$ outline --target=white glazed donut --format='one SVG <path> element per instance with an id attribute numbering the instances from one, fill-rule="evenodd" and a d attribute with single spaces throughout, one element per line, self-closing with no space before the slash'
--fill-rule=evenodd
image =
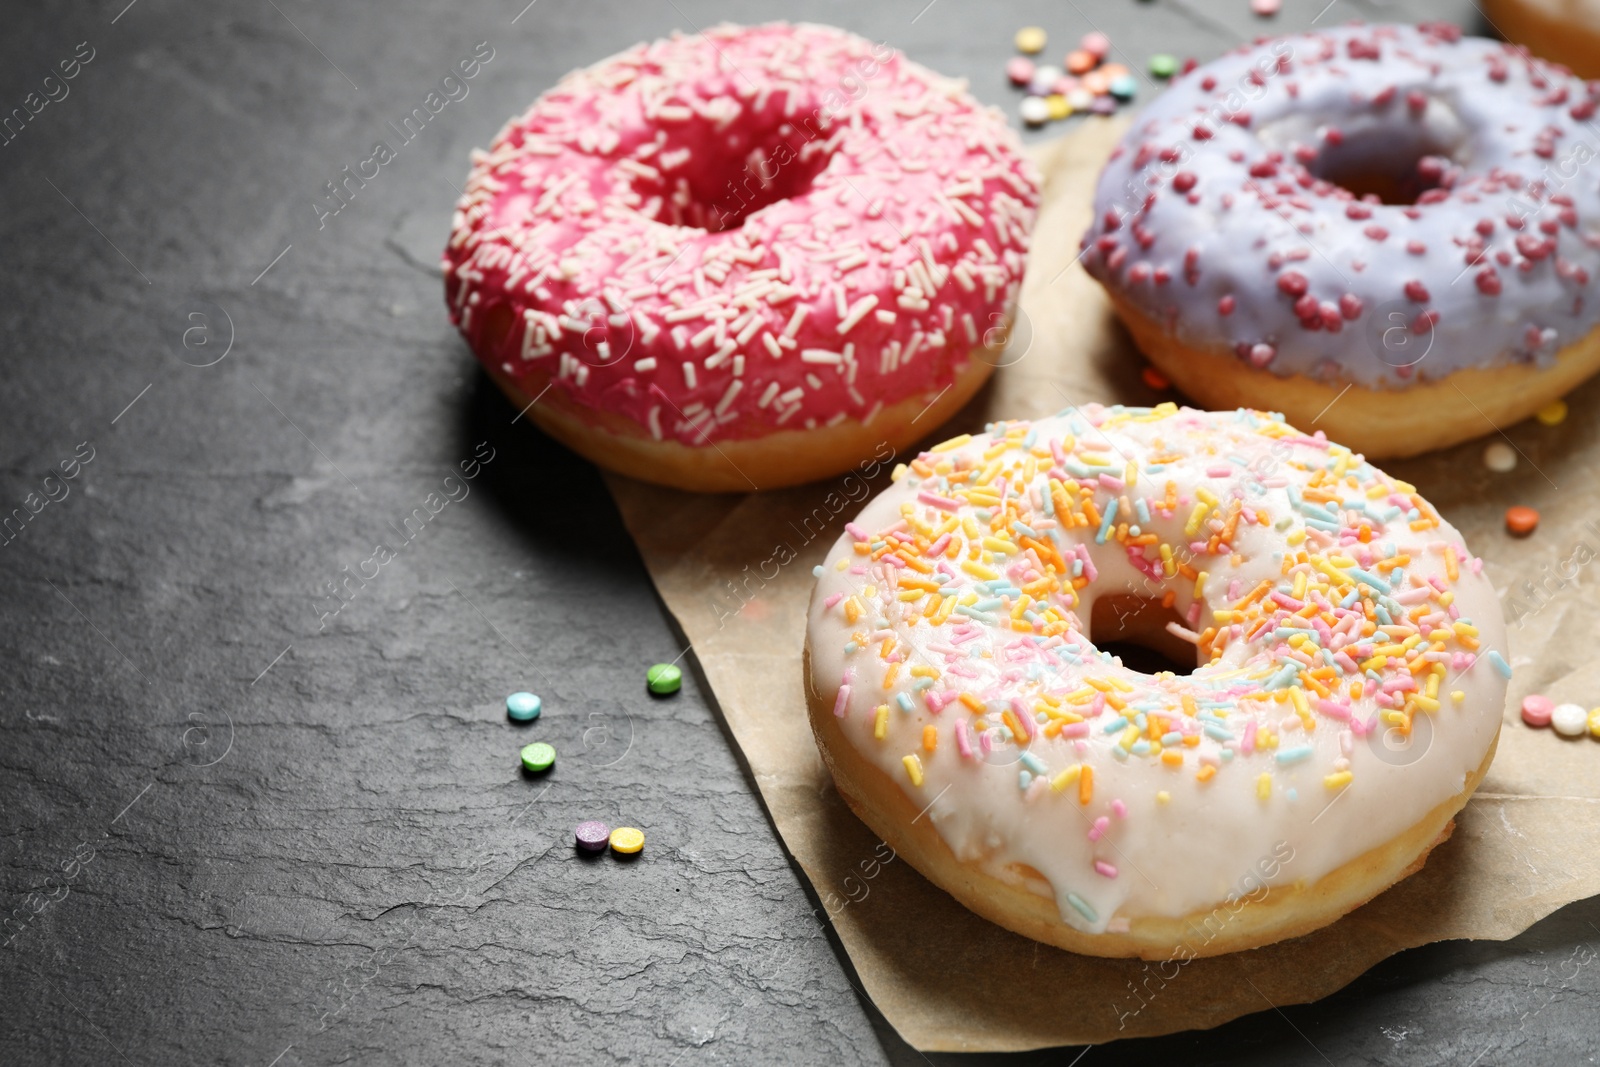
<path id="1" fill-rule="evenodd" d="M 1088 407 L 1036 422 L 995 423 L 984 436 L 955 438 L 923 454 L 850 525 L 821 568 L 809 611 L 806 670 L 812 727 L 841 794 L 870 828 L 969 908 L 1017 932 L 1085 954 L 1166 958 L 1251 948 L 1325 925 L 1418 868 L 1485 772 L 1498 735 L 1509 672 L 1499 600 L 1458 534 L 1416 491 L 1343 448 L 1260 413 Z M 1176 647 L 1200 665 L 1192 672 L 1141 673 L 1093 645 L 1092 638 Z"/>
<path id="2" fill-rule="evenodd" d="M 1281 412 L 1371 456 L 1411 455 L 1475 437 L 1528 416 L 1600 368 L 1600 303 L 1591 287 L 1600 277 L 1600 192 L 1591 163 L 1600 153 L 1595 117 L 1600 88 L 1501 42 L 1462 37 L 1451 25 L 1350 27 L 1262 42 L 1189 72 L 1144 111 L 1107 164 L 1096 191 L 1094 223 L 1083 239 L 1085 268 L 1104 285 L 1139 346 L 1181 390 L 1215 410 L 1244 406 Z"/>

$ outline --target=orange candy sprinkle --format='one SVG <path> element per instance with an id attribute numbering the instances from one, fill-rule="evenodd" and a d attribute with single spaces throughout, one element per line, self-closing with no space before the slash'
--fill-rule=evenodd
<path id="1" fill-rule="evenodd" d="M 1514 506 L 1507 509 L 1505 516 L 1506 529 L 1514 536 L 1523 537 L 1532 533 L 1539 523 L 1540 515 L 1538 511 L 1530 507 L 1524 506 Z"/>
<path id="2" fill-rule="evenodd" d="M 1145 385 L 1154 390 L 1164 390 L 1170 388 L 1171 382 L 1158 370 L 1152 366 L 1146 366 L 1141 373 L 1141 378 Z"/>
<path id="3" fill-rule="evenodd" d="M 1099 62 L 1093 54 L 1083 50 L 1074 50 L 1065 56 L 1065 64 L 1068 71 L 1075 75 L 1081 75 L 1094 69 Z"/>

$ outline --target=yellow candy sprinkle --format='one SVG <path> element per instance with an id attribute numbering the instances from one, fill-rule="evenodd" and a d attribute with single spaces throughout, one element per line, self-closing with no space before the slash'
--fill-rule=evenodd
<path id="1" fill-rule="evenodd" d="M 1272 776 L 1270 772 L 1264 772 L 1257 778 L 1256 793 L 1258 798 L 1264 801 L 1270 798 L 1272 786 Z"/>
<path id="2" fill-rule="evenodd" d="M 1587 723 L 1589 732 L 1595 737 L 1600 738 L 1600 706 L 1589 712 Z"/>
<path id="3" fill-rule="evenodd" d="M 1568 414 L 1568 406 L 1564 400 L 1558 399 L 1539 409 L 1536 413 L 1537 420 L 1545 426 L 1556 426 L 1565 420 Z"/>
<path id="4" fill-rule="evenodd" d="M 641 851 L 645 842 L 645 837 L 640 830 L 630 827 L 619 827 L 610 833 L 609 842 L 611 849 L 615 852 L 623 854 L 634 854 Z"/>
<path id="5" fill-rule="evenodd" d="M 902 761 L 912 785 L 919 788 L 923 783 L 923 768 L 920 759 L 914 754 L 905 755 Z"/>
<path id="6" fill-rule="evenodd" d="M 890 709 L 886 703 L 876 708 L 874 731 L 874 739 L 881 740 L 886 738 Z"/>
<path id="7" fill-rule="evenodd" d="M 1450 696 L 1453 702 L 1458 703 L 1462 702 L 1465 698 L 1466 694 L 1465 691 L 1459 690 L 1455 690 L 1450 693 Z"/>
<path id="8" fill-rule="evenodd" d="M 1348 771 L 1341 771 L 1324 777 L 1324 784 L 1327 789 L 1332 790 L 1340 789 L 1349 784 L 1353 778 L 1352 772 Z"/>
<path id="9" fill-rule="evenodd" d="M 1156 797 L 1157 802 L 1164 805 L 1170 802 L 1170 793 L 1164 790 L 1157 792 Z"/>
<path id="10" fill-rule="evenodd" d="M 1042 52 L 1046 46 L 1048 38 L 1045 30 L 1034 25 L 1017 30 L 1014 40 L 1015 47 L 1019 52 L 1030 55 Z"/>

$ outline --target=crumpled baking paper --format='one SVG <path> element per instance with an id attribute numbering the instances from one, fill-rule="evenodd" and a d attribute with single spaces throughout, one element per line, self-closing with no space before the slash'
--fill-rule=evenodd
<path id="1" fill-rule="evenodd" d="M 1023 1050 L 1211 1027 L 1252 1012 L 1322 998 L 1396 951 L 1450 938 L 1508 939 L 1567 903 L 1600 893 L 1600 740 L 1564 738 L 1523 725 L 1516 709 L 1530 691 L 1589 706 L 1600 703 L 1600 604 L 1589 590 L 1600 581 L 1600 433 L 1593 417 L 1600 385 L 1593 381 L 1569 398 L 1572 415 L 1556 428 L 1530 421 L 1445 452 L 1385 466 L 1418 486 L 1485 560 L 1508 614 L 1514 675 L 1497 756 L 1485 781 L 1423 870 L 1321 932 L 1252 951 L 1189 961 L 1181 945 L 1165 963 L 1078 956 L 1010 933 L 974 915 L 899 859 L 846 809 L 816 751 L 807 719 L 800 660 L 813 567 L 894 464 L 886 444 L 853 474 L 789 490 L 730 496 L 696 496 L 608 475 L 612 492 L 661 596 L 685 633 L 785 845 L 800 863 L 868 994 L 908 1043 L 926 1051 Z M 1075 261 L 1099 169 L 1123 125 L 1093 120 L 1034 151 L 1047 184 L 1019 318 L 992 384 L 932 439 L 978 430 L 991 418 L 1043 416 L 1082 402 L 1150 404 L 1173 398 L 1141 383 L 1142 362 L 1096 285 Z M 1532 538 L 1514 540 L 1503 530 L 1503 509 L 1514 503 L 1537 507 L 1543 520 Z M 1514 473 L 1492 474 L 1479 459 L 1486 442 L 1508 439 L 1521 453 Z M 761 979 L 781 982 L 781 952 Z"/>

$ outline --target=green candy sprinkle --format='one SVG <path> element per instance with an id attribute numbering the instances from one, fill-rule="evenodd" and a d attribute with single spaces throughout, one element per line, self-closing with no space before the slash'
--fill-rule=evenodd
<path id="1" fill-rule="evenodd" d="M 682 670 L 674 664 L 656 664 L 647 669 L 647 683 L 649 691 L 658 695 L 669 695 L 680 690 L 682 682 Z"/>
<path id="2" fill-rule="evenodd" d="M 542 701 L 537 695 L 527 692 L 516 692 L 506 698 L 506 706 L 508 717 L 517 722 L 529 722 L 539 717 L 542 710 Z"/>
<path id="3" fill-rule="evenodd" d="M 542 742 L 536 742 L 523 747 L 520 754 L 523 767 L 529 771 L 537 773 L 545 771 L 552 766 L 556 758 L 555 749 L 549 744 Z"/>
<path id="4" fill-rule="evenodd" d="M 1152 55 L 1149 61 L 1149 70 L 1152 76 L 1164 79 L 1172 77 L 1177 71 L 1179 66 L 1177 58 L 1170 54 L 1161 53 Z"/>

